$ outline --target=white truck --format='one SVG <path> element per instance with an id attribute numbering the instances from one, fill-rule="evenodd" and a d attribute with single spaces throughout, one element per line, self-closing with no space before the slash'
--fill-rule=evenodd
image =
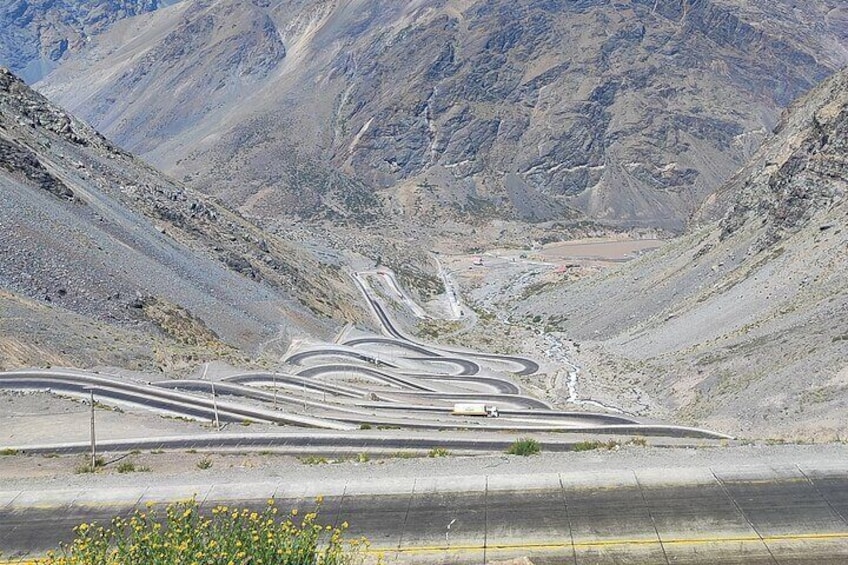
<path id="1" fill-rule="evenodd" d="M 470 416 L 491 417 L 495 418 L 499 416 L 499 412 L 497 407 L 488 405 L 481 403 L 458 403 L 453 406 L 452 415 L 459 416 Z"/>

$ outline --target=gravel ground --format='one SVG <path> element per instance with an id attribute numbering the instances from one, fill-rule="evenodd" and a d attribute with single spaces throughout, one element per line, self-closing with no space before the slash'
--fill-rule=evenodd
<path id="1" fill-rule="evenodd" d="M 3 490 L 82 487 L 161 486 L 192 484 L 250 483 L 282 481 L 318 483 L 325 481 L 352 480 L 367 482 L 401 478 L 495 475 L 523 475 L 560 472 L 565 473 L 583 472 L 591 474 L 614 470 L 662 469 L 671 477 L 677 471 L 695 468 L 737 468 L 753 466 L 783 468 L 801 465 L 808 467 L 848 466 L 848 445 L 834 443 L 813 445 L 751 445 L 721 448 L 658 448 L 631 446 L 612 451 L 602 450 L 573 453 L 545 453 L 529 457 L 499 455 L 435 458 L 387 458 L 358 462 L 356 458 L 323 464 L 307 464 L 293 456 L 246 454 L 161 453 L 132 455 L 120 460 L 151 468 L 149 472 L 117 473 L 117 462 L 111 462 L 95 475 L 74 473 L 74 468 L 83 464 L 83 457 L 0 456 L 0 478 Z M 212 465 L 208 469 L 200 470 L 197 462 L 208 458 Z"/>
<path id="2" fill-rule="evenodd" d="M 37 444 L 61 442 L 83 442 L 90 440 L 90 407 L 80 400 L 65 398 L 42 392 L 6 392 L 0 392 L 0 444 L 12 445 Z M 199 433 L 210 430 L 209 424 L 156 416 L 138 409 L 98 407 L 95 414 L 97 436 L 100 440 Z"/>

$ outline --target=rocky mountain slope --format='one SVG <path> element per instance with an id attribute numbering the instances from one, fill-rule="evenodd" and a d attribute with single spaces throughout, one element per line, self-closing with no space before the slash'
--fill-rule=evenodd
<path id="1" fill-rule="evenodd" d="M 0 245 L 0 307 L 3 311 L 0 338 L 0 364 L 66 361 L 75 365 L 98 362 L 155 364 L 158 355 L 208 358 L 217 354 L 251 358 L 268 349 L 279 352 L 296 336 L 329 337 L 341 322 L 358 319 L 357 297 L 330 253 L 318 259 L 298 243 L 267 233 L 204 195 L 171 180 L 115 146 L 88 126 L 45 100 L 6 70 L 0 70 Z M 103 335 L 114 336 L 116 342 L 102 340 Z"/>
<path id="2" fill-rule="evenodd" d="M 425 223 L 447 218 L 478 222 L 494 217 L 536 221 L 589 216 L 616 225 L 680 229 L 703 199 L 747 161 L 790 101 L 848 62 L 848 11 L 839 0 L 802 2 L 753 0 L 583 0 L 579 2 L 436 0 L 393 2 L 385 0 L 293 0 L 275 3 L 196 0 L 122 22 L 38 85 L 43 92 L 87 118 L 117 141 L 198 188 L 209 191 L 253 214 L 360 218 L 376 210 Z"/>
<path id="3" fill-rule="evenodd" d="M 82 49 L 92 37 L 106 30 L 115 22 L 121 19 L 156 10 L 174 2 L 165 0 L 98 0 L 85 2 L 62 0 L 12 0 L 3 3 L 0 14 L 0 64 L 8 67 L 28 82 L 35 82 L 70 54 Z"/>
<path id="4" fill-rule="evenodd" d="M 590 373 L 633 390 L 633 408 L 639 396 L 662 400 L 672 416 L 749 436 L 846 437 L 848 427 L 844 416 L 848 407 L 848 71 L 842 71 L 792 107 L 748 166 L 721 190 L 731 205 L 719 206 L 722 197 L 710 202 L 697 214 L 703 226 L 647 256 L 610 273 L 573 284 L 550 284 L 517 308 L 518 317 L 547 311 L 544 325 L 577 341 Z"/>

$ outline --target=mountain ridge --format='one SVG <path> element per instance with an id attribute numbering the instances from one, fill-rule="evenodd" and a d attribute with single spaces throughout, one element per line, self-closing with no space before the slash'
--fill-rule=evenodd
<path id="1" fill-rule="evenodd" d="M 268 76 L 251 83 L 227 78 L 224 88 L 237 100 L 206 111 L 199 105 L 177 104 L 177 110 L 190 112 L 195 122 L 184 127 L 155 116 L 174 109 L 167 101 L 155 100 L 151 88 L 137 90 L 114 69 L 134 69 L 140 53 L 156 48 L 157 40 L 114 56 L 114 45 L 126 32 L 113 31 L 98 39 L 100 46 L 66 64 L 38 86 L 47 94 L 84 115 L 130 149 L 140 149 L 146 158 L 197 187 L 207 186 L 230 205 L 259 216 L 304 215 L 295 203 L 303 201 L 355 217 L 356 211 L 344 210 L 347 193 L 386 214 L 437 222 L 446 218 L 477 222 L 493 218 L 541 221 L 587 216 L 614 226 L 666 228 L 679 231 L 704 198 L 741 167 L 775 123 L 782 107 L 848 61 L 848 38 L 840 29 L 840 7 L 829 0 L 792 7 L 789 2 L 735 2 L 720 0 L 544 3 L 423 0 L 401 5 L 378 0 L 320 3 L 304 1 L 236 9 L 230 0 L 195 5 L 222 26 L 226 16 L 240 29 L 255 10 L 269 18 L 287 51 Z M 159 38 L 181 26 L 173 11 L 154 13 L 120 25 L 159 30 Z M 230 55 L 224 43 L 193 68 L 225 73 Z M 154 70 L 146 80 L 168 84 L 173 73 L 187 72 L 188 66 Z M 261 33 L 251 27 L 249 46 L 259 46 Z M 792 37 L 784 33 L 791 24 L 802 32 Z"/>

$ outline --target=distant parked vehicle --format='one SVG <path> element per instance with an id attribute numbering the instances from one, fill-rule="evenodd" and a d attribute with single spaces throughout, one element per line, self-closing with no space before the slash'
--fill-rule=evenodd
<path id="1" fill-rule="evenodd" d="M 452 414 L 459 416 L 469 416 L 492 417 L 494 418 L 499 417 L 499 409 L 495 406 L 490 406 L 480 403 L 456 403 L 453 408 Z"/>

